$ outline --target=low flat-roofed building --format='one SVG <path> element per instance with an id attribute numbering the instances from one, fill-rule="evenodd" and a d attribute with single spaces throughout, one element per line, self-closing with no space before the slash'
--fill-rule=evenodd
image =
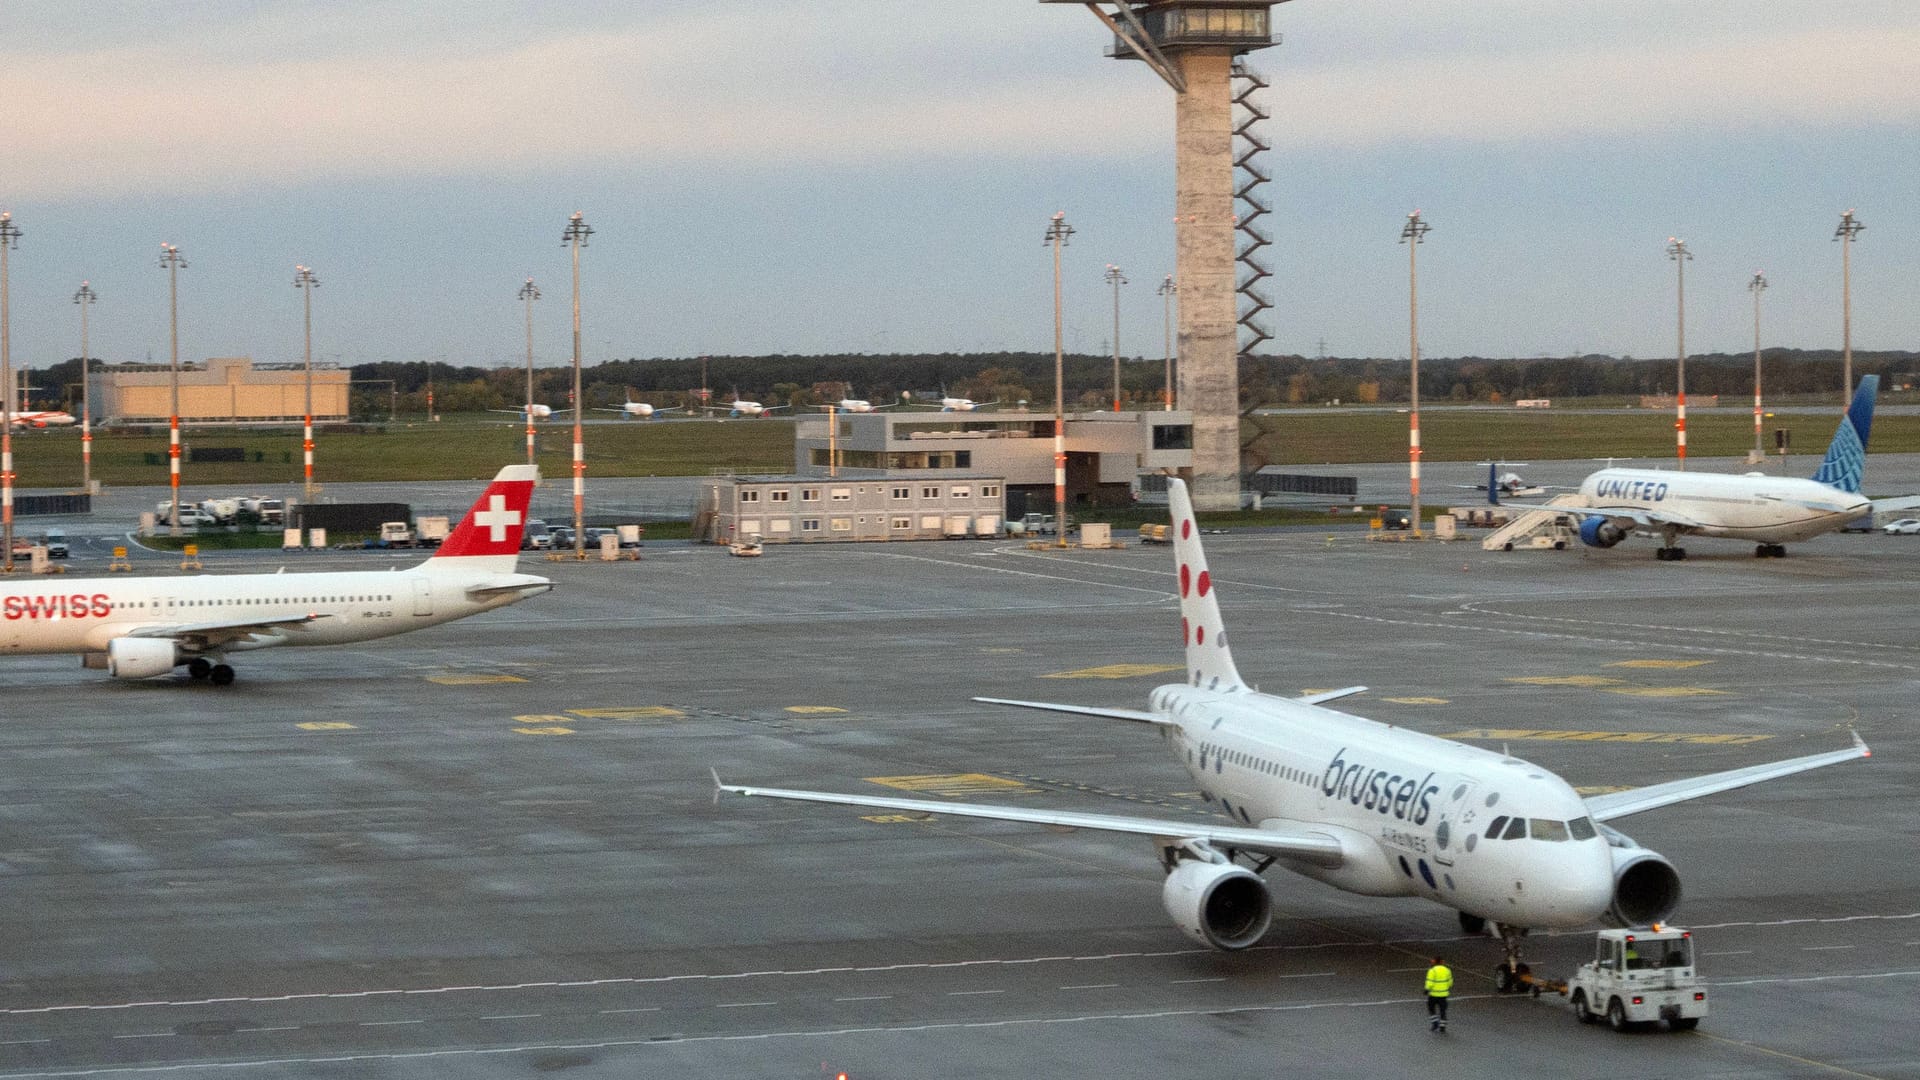
<path id="1" fill-rule="evenodd" d="M 182 364 L 179 379 L 179 409 L 182 422 L 196 425 L 251 423 L 298 423 L 305 416 L 307 379 L 303 363 L 256 365 L 247 357 L 211 358 L 202 364 Z M 168 424 L 171 413 L 171 372 L 166 365 L 115 365 L 90 372 L 93 408 L 102 425 Z M 337 366 L 315 363 L 312 373 L 312 408 L 315 422 L 345 422 L 350 414 L 350 371 Z"/>
<path id="2" fill-rule="evenodd" d="M 963 474 L 904 478 L 801 476 L 717 476 L 704 480 L 693 532 L 696 538 L 717 543 L 756 538 L 777 543 L 916 540 L 1000 536 L 1005 522 L 1005 484 L 1001 477 Z"/>
<path id="3" fill-rule="evenodd" d="M 1054 484 L 1053 417 L 1049 412 L 983 411 L 937 413 L 896 411 L 833 415 L 837 432 L 829 428 L 828 414 L 802 415 L 795 420 L 795 472 L 810 477 L 825 476 L 832 464 L 841 474 L 902 480 L 972 474 L 999 475 L 1023 505 L 1036 498 L 1050 508 Z M 1067 484 L 1069 505 L 1123 505 L 1131 500 L 1137 476 L 1192 467 L 1192 416 L 1183 411 L 1077 413 L 1066 416 Z"/>

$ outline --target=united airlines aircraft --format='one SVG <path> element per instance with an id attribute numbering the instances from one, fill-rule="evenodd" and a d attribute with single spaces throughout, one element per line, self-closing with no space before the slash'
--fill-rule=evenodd
<path id="1" fill-rule="evenodd" d="M 1489 492 L 1492 503 L 1529 509 L 1548 509 L 1582 518 L 1578 534 L 1585 545 L 1610 549 L 1634 532 L 1659 538 L 1662 543 L 1655 556 L 1662 561 L 1684 560 L 1687 551 L 1674 543 L 1682 534 L 1756 541 L 1755 557 L 1784 557 L 1786 543 L 1802 541 L 1833 531 L 1871 511 L 1872 503 L 1861 494 L 1865 452 L 1880 377 L 1864 376 L 1815 476 L 1810 480 L 1751 473 L 1741 475 L 1607 468 L 1588 475 L 1579 490 L 1584 506 L 1501 503 L 1497 490 Z"/>
<path id="2" fill-rule="evenodd" d="M 1681 878 L 1671 862 L 1606 824 L 1629 815 L 1869 755 L 1856 734 L 1850 748 L 1585 798 L 1548 769 L 1508 755 L 1344 714 L 1322 704 L 1365 689 L 1356 687 L 1290 699 L 1264 694 L 1246 684 L 1234 664 L 1186 486 L 1177 478 L 1169 482 L 1186 680 L 1154 689 L 1143 711 L 981 698 L 985 702 L 1131 721 L 1153 729 L 1222 817 L 1207 820 L 1159 818 L 729 785 L 714 776 L 717 792 L 1125 833 L 1151 838 L 1164 871 L 1163 904 L 1174 923 L 1191 939 L 1220 950 L 1247 949 L 1269 929 L 1273 905 L 1261 873 L 1274 865 L 1363 896 L 1419 897 L 1456 910 L 1469 933 L 1494 925 L 1506 942 L 1511 973 L 1526 929 L 1576 927 L 1605 919 L 1635 927 L 1666 919 L 1681 900 Z"/>
<path id="3" fill-rule="evenodd" d="M 537 470 L 530 464 L 504 467 L 432 557 L 407 570 L 109 578 L 67 583 L 27 581 L 0 583 L 0 655 L 80 653 L 87 668 L 103 668 L 116 679 L 147 679 L 185 666 L 192 677 L 225 686 L 235 679 L 226 654 L 277 646 L 329 645 L 373 640 L 455 620 L 508 605 L 552 588 L 550 580 L 516 572 L 522 534 Z"/>

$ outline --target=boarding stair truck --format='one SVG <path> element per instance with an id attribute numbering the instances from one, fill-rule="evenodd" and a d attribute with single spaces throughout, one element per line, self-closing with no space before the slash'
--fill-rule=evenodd
<path id="1" fill-rule="evenodd" d="M 1596 933 L 1593 959 L 1581 965 L 1567 981 L 1559 982 L 1531 974 L 1523 964 L 1511 974 L 1503 967 L 1498 986 L 1502 992 L 1523 992 L 1527 986 L 1536 997 L 1548 989 L 1568 998 L 1578 1022 L 1589 1025 L 1603 1019 L 1617 1032 L 1664 1021 L 1672 1032 L 1693 1030 L 1708 1013 L 1707 986 L 1695 967 L 1694 943 L 1690 931 L 1658 924 L 1648 929 L 1606 929 Z"/>

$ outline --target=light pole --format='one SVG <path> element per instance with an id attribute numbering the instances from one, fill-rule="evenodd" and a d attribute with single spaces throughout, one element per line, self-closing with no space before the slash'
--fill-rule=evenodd
<path id="1" fill-rule="evenodd" d="M 80 307 L 82 333 L 81 368 L 83 399 L 82 434 L 81 438 L 83 457 L 83 491 L 92 494 L 91 468 L 90 394 L 89 361 L 89 326 L 88 309 L 97 300 L 97 295 L 90 287 L 90 283 L 83 280 L 82 287 L 73 295 L 73 302 Z"/>
<path id="2" fill-rule="evenodd" d="M 1685 345 L 1684 264 L 1693 258 L 1684 240 L 1670 237 L 1666 249 L 1670 259 L 1677 263 L 1677 366 L 1676 401 L 1677 415 L 1676 424 L 1678 469 L 1685 471 L 1687 442 L 1686 438 Z"/>
<path id="3" fill-rule="evenodd" d="M 1422 536 L 1421 518 L 1420 469 L 1421 447 L 1419 425 L 1419 347 L 1417 313 L 1417 247 L 1424 242 L 1424 235 L 1431 230 L 1431 225 L 1422 219 L 1420 209 L 1409 214 L 1400 236 L 1400 242 L 1406 244 L 1409 250 L 1409 301 L 1410 325 L 1411 393 L 1409 457 L 1410 463 L 1410 521 L 1413 537 Z"/>
<path id="4" fill-rule="evenodd" d="M 14 571 L 13 548 L 14 473 L 11 445 L 11 432 L 15 408 L 14 383 L 10 360 L 10 286 L 8 274 L 8 251 L 16 249 L 21 232 L 12 220 L 10 212 L 0 212 L 0 383 L 4 388 L 0 393 L 0 532 L 4 532 L 4 572 L 10 573 Z"/>
<path id="5" fill-rule="evenodd" d="M 536 435 L 532 410 L 534 390 L 534 365 L 532 315 L 533 302 L 541 298 L 541 292 L 529 275 L 517 296 L 524 301 L 527 353 L 527 370 L 525 406 L 526 422 L 526 451 L 528 464 L 535 464 Z"/>
<path id="6" fill-rule="evenodd" d="M 1762 443 L 1762 361 L 1760 326 L 1760 305 L 1761 293 L 1769 286 L 1763 272 L 1756 271 L 1747 285 L 1753 296 L 1754 352 L 1754 462 L 1764 461 Z"/>
<path id="7" fill-rule="evenodd" d="M 1165 381 L 1163 393 L 1163 405 L 1165 411 L 1172 411 L 1174 407 L 1173 382 L 1172 315 L 1173 297 L 1179 292 L 1174 276 L 1168 273 L 1156 291 L 1163 296 L 1163 329 L 1165 337 L 1164 349 L 1165 363 Z"/>
<path id="8" fill-rule="evenodd" d="M 1055 524 L 1056 547 L 1066 548 L 1066 455 L 1064 435 L 1063 321 L 1062 304 L 1061 251 L 1074 231 L 1064 220 L 1064 212 L 1055 212 L 1043 240 L 1052 247 L 1054 292 L 1055 389 L 1054 458 L 1055 503 L 1056 507 Z"/>
<path id="9" fill-rule="evenodd" d="M 311 361 L 311 292 L 321 284 L 309 267 L 297 264 L 293 283 L 303 294 L 305 317 L 305 411 L 303 442 L 304 470 L 304 502 L 311 504 L 314 498 L 313 465 L 314 444 L 313 433 L 313 375 Z"/>
<path id="10" fill-rule="evenodd" d="M 1121 268 L 1113 264 L 1107 264 L 1104 279 L 1112 286 L 1114 331 L 1113 338 L 1113 371 L 1114 387 L 1112 409 L 1117 413 L 1121 408 L 1120 343 L 1119 292 L 1121 286 L 1129 284 Z"/>
<path id="11" fill-rule="evenodd" d="M 177 270 L 188 265 L 175 245 L 163 243 L 159 265 L 169 272 L 170 290 L 170 351 L 171 355 L 169 464 L 172 507 L 169 520 L 169 536 L 180 536 L 180 486 L 181 454 L 179 424 L 179 358 L 177 324 Z"/>
<path id="12" fill-rule="evenodd" d="M 579 253 L 593 231 L 584 221 L 582 212 L 575 211 L 571 216 L 563 235 L 563 244 L 571 248 L 573 297 L 572 305 L 573 373 L 573 494 L 575 559 L 584 560 L 584 477 L 585 469 L 583 444 L 581 378 L 581 330 Z"/>
<path id="13" fill-rule="evenodd" d="M 1845 381 L 1842 400 L 1847 401 L 1853 391 L 1851 372 L 1851 337 L 1850 270 L 1850 248 L 1855 236 L 1864 229 L 1864 224 L 1855 219 L 1853 208 L 1844 212 L 1833 238 L 1842 243 L 1843 253 L 1843 377 Z"/>

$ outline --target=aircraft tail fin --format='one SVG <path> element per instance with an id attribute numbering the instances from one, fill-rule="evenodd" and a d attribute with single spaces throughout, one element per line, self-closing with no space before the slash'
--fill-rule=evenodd
<path id="1" fill-rule="evenodd" d="M 1186 484 L 1178 478 L 1168 479 L 1168 494 L 1179 588 L 1182 631 L 1189 685 L 1208 689 L 1237 690 L 1245 687 L 1230 655 L 1228 641 Z"/>
<path id="2" fill-rule="evenodd" d="M 1487 486 L 1488 499 L 1489 505 L 1500 506 L 1499 493 L 1499 486 L 1497 474 L 1497 464 L 1490 462 Z"/>
<path id="3" fill-rule="evenodd" d="M 1862 379 L 1846 413 L 1842 418 L 1814 480 L 1846 492 L 1860 494 L 1864 468 L 1864 459 L 1879 382 L 1879 375 L 1865 375 Z"/>
<path id="4" fill-rule="evenodd" d="M 528 463 L 503 467 L 431 558 L 421 565 L 424 569 L 466 571 L 510 574 L 516 569 L 533 488 L 538 479 L 537 467 Z"/>

